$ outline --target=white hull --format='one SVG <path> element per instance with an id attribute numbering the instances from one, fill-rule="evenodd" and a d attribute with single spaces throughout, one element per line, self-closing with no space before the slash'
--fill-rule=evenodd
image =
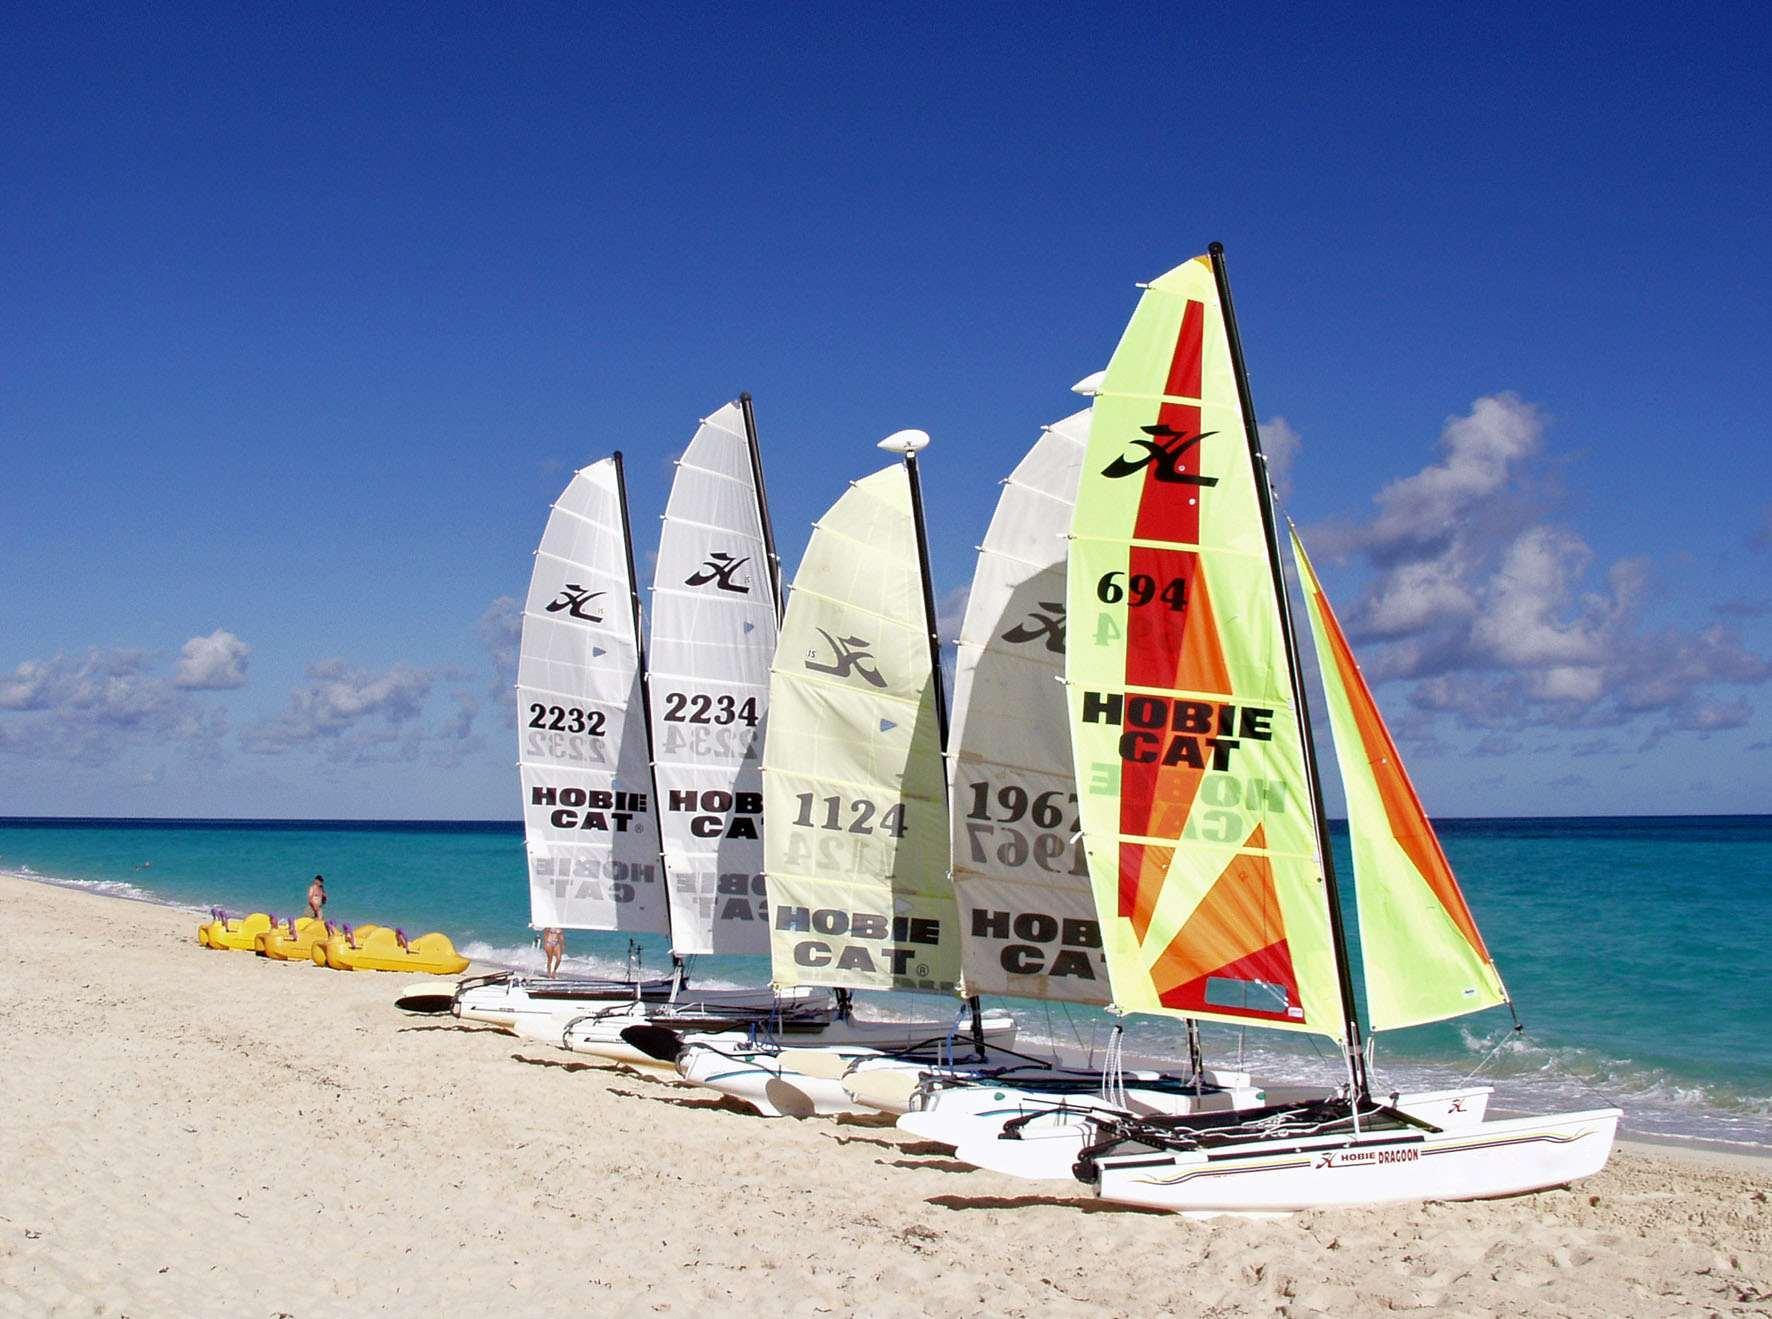
<path id="1" fill-rule="evenodd" d="M 727 1046 L 697 1043 L 687 1047 L 677 1061 L 677 1072 L 684 1080 L 743 1101 L 764 1117 L 797 1117 L 828 1116 L 869 1111 L 849 1099 L 839 1079 L 809 1076 L 781 1063 L 778 1054 L 745 1049 L 735 1043 Z M 865 1056 L 872 1051 L 858 1045 L 853 1056 Z M 848 1055 L 850 1051 L 837 1046 L 830 1051 Z"/>
<path id="2" fill-rule="evenodd" d="M 1573 1114 L 1500 1120 L 1437 1133 L 1384 1131 L 1293 1140 L 1255 1141 L 1205 1152 L 1150 1151 L 1100 1155 L 1096 1161 L 1096 1187 L 1102 1199 L 1199 1215 L 1288 1213 L 1310 1209 L 1501 1197 L 1559 1186 L 1598 1173 L 1611 1152 L 1620 1110 L 1607 1109 Z"/>
<path id="3" fill-rule="evenodd" d="M 744 1036 L 692 1036 L 676 1062 L 678 1074 L 689 1081 L 742 1100 L 764 1116 L 821 1116 L 878 1111 L 851 1098 L 840 1075 L 812 1075 L 792 1064 L 796 1053 L 835 1054 L 840 1065 L 846 1066 L 888 1050 L 908 1048 L 948 1036 L 952 1022 L 892 1022 L 851 1020 L 834 1022 L 817 1036 L 792 1036 L 785 1060 L 781 1049 L 754 1047 Z M 1007 1012 L 992 1011 L 982 1014 L 981 1023 L 986 1044 L 1006 1047 L 1013 1042 L 1017 1023 Z"/>
<path id="4" fill-rule="evenodd" d="M 450 1010 L 461 1021 L 494 1026 L 535 1039 L 546 1038 L 548 1021 L 561 1021 L 607 1004 L 635 1001 L 632 987 L 623 987 L 617 982 L 586 982 L 583 993 L 571 993 L 571 983 L 514 973 L 509 976 L 477 977 L 457 988 Z M 558 1028 L 553 1030 L 553 1041 L 558 1042 Z"/>
<path id="5" fill-rule="evenodd" d="M 955 1146 L 955 1158 L 978 1167 L 1029 1180 L 1070 1180 L 1078 1153 L 1097 1136 L 1092 1117 L 1111 1118 L 1127 1115 L 1096 1096 L 1074 1096 L 1060 1101 L 1033 1091 L 1004 1092 L 980 1086 L 943 1090 L 929 1097 L 927 1107 L 899 1118 L 897 1126 L 922 1138 Z M 1472 1088 L 1398 1096 L 1393 1103 L 1401 1110 L 1447 1130 L 1462 1129 L 1482 1122 L 1491 1088 Z M 1217 1095 L 1177 1096 L 1172 1091 L 1142 1090 L 1129 1083 L 1126 1096 L 1134 1104 L 1133 1113 L 1179 1115 L 1256 1107 L 1262 1091 L 1230 1089 Z M 1047 1114 L 1021 1126 L 1017 1139 L 1002 1139 L 1003 1124 L 1016 1117 L 1035 1112 Z"/>
<path id="6" fill-rule="evenodd" d="M 803 1010 L 818 1008 L 832 1002 L 827 992 L 816 989 L 793 989 L 772 996 L 769 990 L 745 991 L 713 991 L 685 997 L 676 1004 L 641 1002 L 583 1006 L 559 1022 L 549 1042 L 567 1050 L 634 1067 L 667 1073 L 674 1071 L 673 1065 L 641 1051 L 621 1037 L 624 1030 L 635 1025 L 655 1025 L 672 1029 L 685 1014 L 731 1008 L 742 1012 L 763 1010 L 776 1006 Z M 719 1036 L 743 1041 L 748 1037 L 741 1031 Z"/>
<path id="7" fill-rule="evenodd" d="M 950 1116 L 1002 1109 L 1002 1122 L 1026 1112 L 1069 1106 L 1103 1106 L 1100 1070 L 1030 1066 L 1015 1069 L 941 1068 L 894 1058 L 857 1061 L 846 1079 L 853 1098 L 880 1111 L 901 1117 L 915 1110 L 932 1112 L 945 1104 Z M 1122 1073 L 1132 1113 L 1194 1112 L 1227 1107 L 1249 1107 L 1264 1101 L 1246 1074 L 1205 1072 L 1206 1094 L 1182 1093 L 1187 1083 L 1164 1073 L 1140 1070 Z M 1061 1090 L 1048 1082 L 1082 1082 Z"/>

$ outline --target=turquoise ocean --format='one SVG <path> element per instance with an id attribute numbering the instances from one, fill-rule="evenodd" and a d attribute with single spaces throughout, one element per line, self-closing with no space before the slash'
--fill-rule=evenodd
<path id="1" fill-rule="evenodd" d="M 1620 1104 L 1627 1133 L 1772 1150 L 1772 816 L 1453 820 L 1436 825 L 1527 1029 L 1516 1036 L 1505 1008 L 1379 1038 L 1375 1079 L 1387 1089 L 1455 1083 L 1471 1073 L 1496 1085 L 1494 1107 L 1522 1111 Z M 514 966 L 540 966 L 528 920 L 521 827 L 516 823 L 0 819 L 0 872 L 199 911 L 300 913 L 311 876 L 326 874 L 332 918 L 446 931 L 471 957 Z M 1242 1066 L 1269 1080 L 1328 1080 L 1338 1073 L 1328 1045 L 1273 1031 L 1205 1030 L 1208 1062 Z M 1007 1000 L 1023 1020 L 1023 1037 L 1100 1048 L 1108 1031 L 1105 1014 Z M 571 933 L 568 968 L 619 974 L 628 954 L 626 936 Z M 759 984 L 768 977 L 762 958 L 697 958 L 691 973 L 700 985 Z M 1177 1036 L 1170 1022 L 1134 1018 L 1129 1024 L 1129 1053 L 1175 1057 Z M 876 1012 L 929 1014 L 929 1001 L 885 995 Z M 662 940 L 644 940 L 644 963 L 656 969 L 669 962 Z M 129 937 L 126 907 L 118 907 L 116 938 L 125 956 Z M 1342 873 L 1349 873 L 1345 833 L 1339 833 Z"/>

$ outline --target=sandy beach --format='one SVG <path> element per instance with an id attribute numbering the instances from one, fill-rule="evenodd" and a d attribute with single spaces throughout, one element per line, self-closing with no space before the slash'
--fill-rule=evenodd
<path id="1" fill-rule="evenodd" d="M 500 1033 L 398 1014 L 389 1004 L 403 977 L 339 973 L 198 948 L 189 913 L 14 879 L 0 880 L 0 929 L 9 971 L 0 987 L 0 1168 L 0 1308 L 7 1314 L 296 1316 L 441 1313 L 1126 1314 L 1344 1314 L 1384 1309 L 1479 1314 L 1766 1313 L 1772 1306 L 1772 1162 L 1713 1154 L 1622 1146 L 1603 1175 L 1577 1187 L 1506 1201 L 1202 1223 L 1099 1205 L 1079 1187 L 1037 1186 L 970 1169 L 884 1124 L 760 1119 L 703 1092 L 597 1066 Z"/>

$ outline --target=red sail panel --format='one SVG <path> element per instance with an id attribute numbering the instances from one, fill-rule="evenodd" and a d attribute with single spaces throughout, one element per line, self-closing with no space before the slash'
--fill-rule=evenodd
<path id="1" fill-rule="evenodd" d="M 1130 547 L 1128 573 L 1120 587 L 1129 593 L 1140 580 L 1175 594 L 1127 611 L 1126 686 L 1226 694 L 1231 688 L 1197 552 L 1136 545 Z M 1162 479 L 1166 475 L 1198 474 L 1207 440 L 1200 436 L 1200 409 L 1196 404 L 1165 401 L 1144 445 L 1152 460 L 1144 467 L 1135 533 L 1136 538 L 1197 545 L 1200 525 L 1199 487 Z M 1185 825 L 1204 773 L 1204 765 L 1164 765 L 1158 752 L 1148 762 L 1125 764 L 1122 773 L 1121 832 L 1142 837 L 1178 837 Z M 1143 936 L 1174 850 L 1123 842 L 1120 860 L 1120 914 L 1130 917 L 1140 940 Z M 1170 397 L 1198 398 L 1201 385 L 1204 306 L 1190 299 L 1178 325 L 1164 391 Z"/>

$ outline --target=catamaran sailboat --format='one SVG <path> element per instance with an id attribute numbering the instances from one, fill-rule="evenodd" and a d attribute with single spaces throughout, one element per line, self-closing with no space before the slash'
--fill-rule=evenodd
<path id="1" fill-rule="evenodd" d="M 718 1013 L 724 1022 L 779 1010 L 807 1019 L 831 1012 L 828 994 L 781 1005 L 767 989 L 699 990 L 685 984 L 683 954 L 761 951 L 767 939 L 760 878 L 760 794 L 754 765 L 768 697 L 763 678 L 777 632 L 777 586 L 748 394 L 704 420 L 679 465 L 661 541 L 652 640 L 665 661 L 658 675 L 648 672 L 633 565 L 632 540 L 620 454 L 579 471 L 553 508 L 537 555 L 524 612 L 518 679 L 519 745 L 533 926 L 669 935 L 673 949 L 673 974 L 645 979 L 552 979 L 512 973 L 463 981 L 452 1008 L 464 1020 L 488 1022 L 558 1045 L 568 1023 L 590 1012 L 630 1019 L 658 1009 Z M 654 675 L 661 685 L 656 706 L 650 699 Z"/>
<path id="2" fill-rule="evenodd" d="M 772 713 L 764 748 L 767 880 L 770 898 L 772 975 L 776 987 L 954 993 L 959 978 L 958 921 L 948 869 L 947 795 L 943 759 L 946 716 L 916 460 L 929 437 L 905 430 L 881 443 L 904 460 L 855 483 L 817 523 L 796 580 L 771 676 Z M 1015 1026 L 1009 1014 L 980 1012 L 975 998 L 956 1021 L 862 1022 L 849 1017 L 815 1033 L 818 1049 L 781 1049 L 803 1041 L 737 1038 L 646 1041 L 673 1060 L 683 1078 L 735 1095 L 770 1114 L 848 1111 L 858 1106 L 817 1063 L 875 1049 L 898 1050 L 926 1043 L 930 1060 L 955 1035 L 979 1049 L 1012 1044 Z"/>
<path id="3" fill-rule="evenodd" d="M 1149 284 L 1098 394 L 1072 528 L 1068 576 L 1067 684 L 1083 840 L 1119 1007 L 1327 1037 L 1345 1059 L 1347 1086 L 1330 1099 L 1223 1114 L 1086 1118 L 1090 1133 L 1073 1170 L 1105 1199 L 1194 1213 L 1272 1213 L 1327 1206 L 1506 1195 L 1561 1184 L 1596 1172 L 1608 1157 L 1620 1112 L 1612 1108 L 1547 1117 L 1471 1121 L 1470 1103 L 1433 1115 L 1371 1089 L 1269 484 L 1219 246 Z M 1350 814 L 1370 1030 L 1393 1030 L 1510 1003 L 1506 991 L 1318 581 L 1295 540 Z"/>
<path id="4" fill-rule="evenodd" d="M 1085 410 L 1048 427 L 1007 480 L 980 552 L 958 645 L 954 726 L 950 744 L 953 877 L 961 922 L 962 993 L 983 992 L 1069 1006 L 1112 1007 L 1113 994 L 1084 850 L 1077 832 L 1077 783 L 1064 685 L 1067 546 L 1091 415 Z M 877 1055 L 845 1060 L 841 1087 L 856 1102 L 900 1116 L 900 1127 L 924 1139 L 956 1147 L 961 1157 L 1016 1176 L 1067 1178 L 1084 1131 L 1082 1115 L 1175 1115 L 1256 1107 L 1264 1095 L 1246 1073 L 1205 1068 L 1192 1021 L 1187 1021 L 1184 1059 L 1163 1069 L 1126 1067 L 1118 1024 L 1105 1051 L 1080 1061 L 995 1056 L 956 1063 Z M 1409 1109 L 1436 1113 L 1444 1107 L 1437 1096 L 1411 1095 Z M 1100 372 L 1072 388 L 1089 396 L 1100 386 Z M 997 1139 L 1012 1121 L 1020 1139 Z M 1327 1088 L 1303 1091 L 1321 1099 Z"/>
<path id="5" fill-rule="evenodd" d="M 954 720 L 949 742 L 951 865 L 959 918 L 962 994 L 1006 995 L 1068 1006 L 1106 1007 L 1112 999 L 1085 859 L 1075 831 L 1076 787 L 1063 682 L 1066 536 L 1088 433 L 1089 413 L 1084 410 L 1047 427 L 1007 479 L 980 551 L 957 648 Z M 918 1108 L 903 1125 L 927 1139 L 957 1145 L 968 1131 L 994 1136 L 1009 1115 L 1114 1101 L 1134 1112 L 1186 1112 L 1259 1103 L 1246 1075 L 1206 1073 L 1196 1065 L 1179 1074 L 1105 1072 L 1099 1067 L 1061 1065 L 1055 1051 L 1044 1057 L 990 1055 L 950 1061 L 888 1056 L 854 1057 L 843 1067 L 842 1088 L 855 1102 L 897 1115 Z M 1094 377 L 1074 388 L 1091 393 Z"/>
<path id="6" fill-rule="evenodd" d="M 745 394 L 704 421 L 677 463 L 661 530 L 643 663 L 673 955 L 681 964 L 699 955 L 761 956 L 768 948 L 767 903 L 763 885 L 761 745 L 769 714 L 768 667 L 775 651 L 780 621 L 780 575 L 750 397 Z M 681 989 L 668 999 L 590 1004 L 554 1030 L 551 1042 L 581 1053 L 641 1066 L 654 1061 L 621 1040 L 624 1028 L 656 1020 L 679 1029 L 720 1030 L 768 1018 L 784 1028 L 824 1025 L 835 1016 L 836 1003 L 828 991 L 781 996 L 762 986 L 748 990 Z"/>

